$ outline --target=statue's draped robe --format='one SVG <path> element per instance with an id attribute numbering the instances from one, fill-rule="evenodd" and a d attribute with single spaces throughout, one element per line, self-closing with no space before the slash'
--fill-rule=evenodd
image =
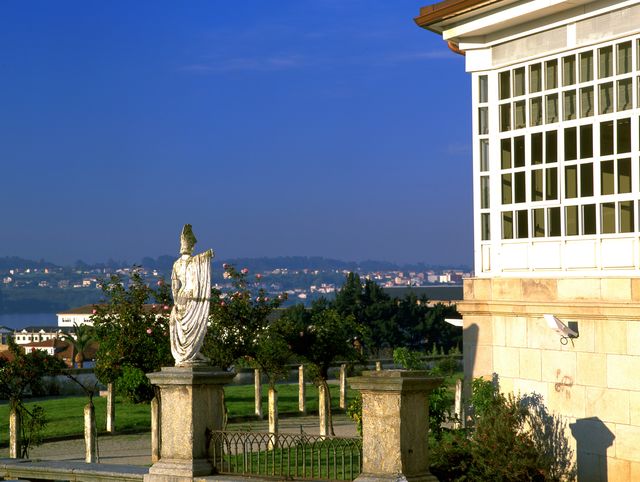
<path id="1" fill-rule="evenodd" d="M 192 362 L 198 359 L 199 352 L 202 346 L 207 327 L 211 279 L 211 258 L 204 253 L 191 257 L 182 257 L 174 263 L 172 273 L 172 291 L 174 303 L 170 318 L 170 331 L 171 351 L 177 365 Z"/>

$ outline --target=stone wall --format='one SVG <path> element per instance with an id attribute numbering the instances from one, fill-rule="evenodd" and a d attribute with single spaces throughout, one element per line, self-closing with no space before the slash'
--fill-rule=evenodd
<path id="1" fill-rule="evenodd" d="M 464 280 L 464 302 L 457 305 L 464 318 L 464 350 L 465 380 L 497 373 L 501 390 L 505 392 L 535 392 L 541 394 L 550 410 L 564 415 L 569 423 L 572 441 L 576 450 L 580 480 L 640 480 L 640 279 L 623 278 L 535 279 L 508 278 L 480 279 Z M 547 313 L 555 315 L 566 324 L 577 325 L 579 337 L 563 345 L 558 334 L 549 328 L 542 316 Z"/>

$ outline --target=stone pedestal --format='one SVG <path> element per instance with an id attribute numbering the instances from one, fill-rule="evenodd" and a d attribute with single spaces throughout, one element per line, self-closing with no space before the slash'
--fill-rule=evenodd
<path id="1" fill-rule="evenodd" d="M 147 375 L 151 382 L 160 388 L 160 428 L 161 436 L 160 459 L 152 465 L 144 479 L 147 482 L 183 482 L 192 481 L 194 477 L 212 475 L 213 468 L 208 456 L 208 430 L 222 430 L 224 413 L 223 406 L 223 385 L 231 381 L 235 374 L 221 371 L 209 366 L 194 366 L 192 367 L 163 367 L 161 371 Z"/>
<path id="2" fill-rule="evenodd" d="M 437 481 L 429 472 L 428 441 L 428 394 L 441 383 L 441 379 L 429 377 L 427 371 L 384 370 L 363 372 L 363 376 L 349 379 L 350 386 L 361 391 L 363 400 L 363 473 L 355 480 L 362 482 L 406 480 L 410 482 Z"/>

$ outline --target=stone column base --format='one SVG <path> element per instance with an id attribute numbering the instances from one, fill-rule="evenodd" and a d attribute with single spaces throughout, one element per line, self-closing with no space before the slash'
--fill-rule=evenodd
<path id="1" fill-rule="evenodd" d="M 438 482 L 438 479 L 430 473 L 426 475 L 407 477 L 403 474 L 367 474 L 363 473 L 354 480 L 354 482 Z"/>
<path id="2" fill-rule="evenodd" d="M 145 475 L 144 482 L 191 482 L 194 477 L 212 474 L 213 467 L 209 460 L 205 459 L 195 459 L 188 461 L 177 459 L 162 459 L 154 464 L 149 470 L 149 474 Z"/>

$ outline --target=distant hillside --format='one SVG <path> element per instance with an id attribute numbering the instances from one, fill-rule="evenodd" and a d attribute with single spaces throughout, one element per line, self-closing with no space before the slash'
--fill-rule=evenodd
<path id="1" fill-rule="evenodd" d="M 214 266 L 220 267 L 224 263 L 232 264 L 238 267 L 246 267 L 252 271 L 258 272 L 271 271 L 277 269 L 300 270 L 305 269 L 323 271 L 331 271 L 338 270 L 370 272 L 381 271 L 395 271 L 399 270 L 414 271 L 453 269 L 469 270 L 468 266 L 449 266 L 429 265 L 422 263 L 405 264 L 401 265 L 385 261 L 367 260 L 359 262 L 341 260 L 316 256 L 289 256 L 285 257 L 235 258 L 214 261 Z M 163 255 L 156 259 L 147 257 L 143 258 L 141 264 L 146 268 L 159 270 L 165 272 L 170 271 L 176 256 Z"/>
<path id="2" fill-rule="evenodd" d="M 0 257 L 0 271 L 5 271 L 11 269 L 31 269 L 52 268 L 57 268 L 58 266 L 53 263 L 47 261 L 43 259 L 36 261 L 22 258 L 14 256 L 6 256 L 4 257 Z"/>

